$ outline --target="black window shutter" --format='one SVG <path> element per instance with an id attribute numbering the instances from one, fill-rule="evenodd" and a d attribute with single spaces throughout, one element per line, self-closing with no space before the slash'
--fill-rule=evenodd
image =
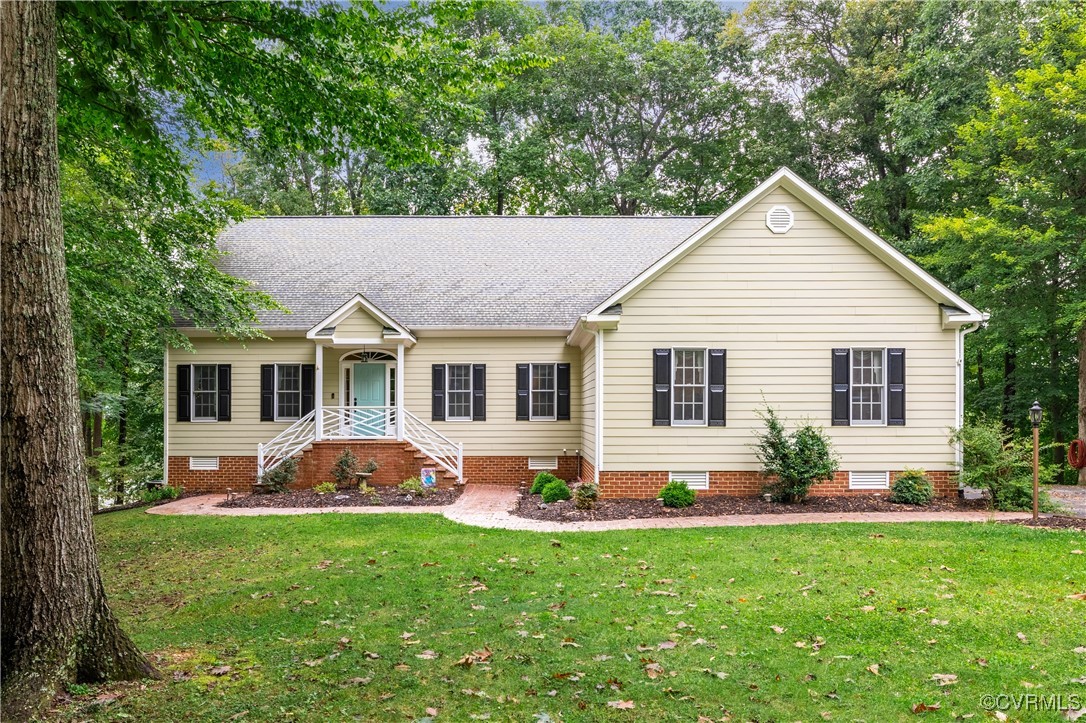
<path id="1" fill-rule="evenodd" d="M 262 364 L 260 370 L 260 421 L 274 421 L 275 370 L 275 364 Z"/>
<path id="2" fill-rule="evenodd" d="M 472 417 L 473 421 L 486 421 L 486 364 L 472 364 L 472 373 L 473 377 L 472 382 L 473 389 L 472 408 Z"/>
<path id="3" fill-rule="evenodd" d="M 653 372 L 652 417 L 654 426 L 670 426 L 671 408 L 671 349 L 653 349 Z"/>
<path id="4" fill-rule="evenodd" d="M 530 364 L 516 364 L 516 420 L 521 421 L 530 419 Z"/>
<path id="5" fill-rule="evenodd" d="M 445 390 L 446 368 L 444 364 L 432 364 L 432 404 L 431 421 L 445 421 Z"/>
<path id="6" fill-rule="evenodd" d="M 177 422 L 191 422 L 191 389 L 192 369 L 191 365 L 185 364 L 176 366 L 177 378 Z"/>
<path id="7" fill-rule="evenodd" d="M 850 426 L 850 349 L 844 348 L 832 349 L 832 426 Z"/>
<path id="8" fill-rule="evenodd" d="M 231 365 L 227 364 L 220 364 L 217 369 L 218 381 L 218 410 L 217 417 L 218 421 L 231 421 Z"/>
<path id="9" fill-rule="evenodd" d="M 557 381 L 556 387 L 557 391 L 556 414 L 556 419 L 560 421 L 568 421 L 571 417 L 571 396 L 570 392 L 571 382 L 571 365 L 568 363 L 560 363 L 556 365 L 557 369 L 556 377 Z"/>
<path id="10" fill-rule="evenodd" d="M 301 369 L 301 416 L 304 416 L 315 409 L 316 384 L 315 379 L 315 364 L 302 364 Z"/>
<path id="11" fill-rule="evenodd" d="M 887 353 L 888 407 L 887 422 L 888 426 L 905 426 L 905 348 L 889 348 Z"/>
<path id="12" fill-rule="evenodd" d="M 720 349 L 710 349 L 708 361 L 708 426 L 726 426 L 726 350 Z"/>

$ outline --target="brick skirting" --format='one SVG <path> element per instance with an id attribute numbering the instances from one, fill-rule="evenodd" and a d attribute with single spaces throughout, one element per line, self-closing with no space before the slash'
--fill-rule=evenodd
<path id="1" fill-rule="evenodd" d="M 668 472 L 622 472 L 602 471 L 600 475 L 600 495 L 604 498 L 655 498 L 668 480 Z M 709 489 L 698 494 L 738 496 L 756 496 L 762 493 L 765 481 L 757 471 L 710 471 L 709 476 Z M 833 480 L 816 484 L 811 489 L 811 496 L 830 496 L 871 494 L 880 490 L 867 490 L 849 489 L 849 475 L 847 471 L 838 471 Z M 934 487 L 936 496 L 950 497 L 957 495 L 957 481 L 955 472 L 945 471 L 926 472 Z M 891 471 L 891 484 L 898 473 Z"/>
<path id="2" fill-rule="evenodd" d="M 581 459 L 580 472 L 580 477 L 583 482 L 595 482 L 595 469 L 593 463 L 583 456 Z"/>
<path id="3" fill-rule="evenodd" d="M 529 484 L 540 470 L 528 470 L 528 456 L 465 456 L 463 465 L 465 481 L 488 484 L 513 485 Z M 576 479 L 578 471 L 577 456 L 558 456 L 557 457 L 558 470 L 550 470 L 560 478 L 569 481 Z"/>
<path id="4" fill-rule="evenodd" d="M 219 456 L 219 470 L 189 470 L 190 456 L 169 456 L 168 461 L 168 483 L 173 487 L 184 488 L 185 494 L 223 493 L 229 488 L 239 491 L 248 490 L 256 480 L 257 460 L 256 456 Z"/>

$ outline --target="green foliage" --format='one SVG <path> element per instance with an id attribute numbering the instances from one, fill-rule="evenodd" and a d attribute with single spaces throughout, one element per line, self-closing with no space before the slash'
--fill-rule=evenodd
<path id="1" fill-rule="evenodd" d="M 398 489 L 405 493 L 417 495 L 421 497 L 429 496 L 433 489 L 424 486 L 419 476 L 414 476 L 405 480 L 398 485 Z"/>
<path id="2" fill-rule="evenodd" d="M 544 487 L 551 482 L 557 481 L 560 479 L 555 475 L 548 471 L 540 471 L 535 477 L 529 491 L 530 494 L 541 494 Z"/>
<path id="3" fill-rule="evenodd" d="M 1005 511 L 1032 510 L 1033 459 L 1032 440 L 1005 435 L 1001 423 L 981 419 L 969 422 L 952 434 L 951 443 L 961 446 L 962 458 L 961 481 L 965 486 L 988 490 L 994 508 Z M 1039 493 L 1039 506 L 1049 512 L 1056 508 L 1043 488 Z M 1039 465 L 1039 478 L 1041 483 L 1049 483 L 1054 471 L 1046 465 Z"/>
<path id="4" fill-rule="evenodd" d="M 358 484 L 358 490 L 361 495 L 369 498 L 370 504 L 379 505 L 381 502 L 379 494 L 376 489 L 365 481 L 363 481 Z"/>
<path id="5" fill-rule="evenodd" d="M 764 488 L 777 501 L 792 503 L 804 501 L 812 485 L 819 481 L 832 480 L 838 468 L 838 461 L 829 440 L 819 428 L 806 424 L 789 434 L 773 409 L 767 405 L 764 412 L 758 412 L 766 427 L 766 431 L 757 436 L 756 454 L 762 465 L 762 475 L 771 479 Z"/>
<path id="6" fill-rule="evenodd" d="M 314 486 L 314 492 L 319 495 L 322 495 L 336 492 L 337 488 L 336 483 L 329 481 L 325 481 Z"/>
<path id="7" fill-rule="evenodd" d="M 922 469 L 913 469 L 907 468 L 895 477 L 889 498 L 891 502 L 915 505 L 928 505 L 934 497 L 934 487 Z"/>
<path id="8" fill-rule="evenodd" d="M 180 489 L 167 485 L 157 486 L 144 489 L 140 494 L 140 499 L 146 503 L 153 503 L 161 501 L 177 499 L 180 493 Z"/>
<path id="9" fill-rule="evenodd" d="M 371 458 L 365 463 L 359 471 L 366 474 L 372 474 L 378 470 L 379 465 L 375 459 Z"/>
<path id="10" fill-rule="evenodd" d="M 269 491 L 276 493 L 282 493 L 287 491 L 288 486 L 294 482 L 297 475 L 298 463 L 296 458 L 291 457 L 286 459 L 273 469 L 264 473 L 260 479 L 260 483 Z"/>
<path id="11" fill-rule="evenodd" d="M 575 509 L 588 510 L 593 508 L 599 496 L 598 486 L 593 483 L 582 483 L 575 488 L 573 497 Z"/>
<path id="12" fill-rule="evenodd" d="M 696 499 L 696 492 L 690 489 L 685 482 L 678 480 L 674 480 L 669 482 L 661 488 L 658 498 L 662 500 L 664 506 L 674 508 L 682 508 L 692 506 Z"/>
<path id="13" fill-rule="evenodd" d="M 331 474 L 337 485 L 341 488 L 347 488 L 356 483 L 358 469 L 358 458 L 351 452 L 349 448 L 345 448 L 337 458 L 332 467 Z"/>
<path id="14" fill-rule="evenodd" d="M 550 504 L 562 500 L 567 500 L 571 499 L 571 492 L 566 482 L 560 479 L 556 479 L 547 483 L 543 488 L 541 492 L 542 502 Z"/>

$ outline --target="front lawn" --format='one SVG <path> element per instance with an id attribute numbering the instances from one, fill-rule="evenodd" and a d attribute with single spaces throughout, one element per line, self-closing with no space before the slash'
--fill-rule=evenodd
<path id="1" fill-rule="evenodd" d="M 160 683 L 89 690 L 57 710 L 60 718 L 152 720 L 467 720 L 489 716 L 489 720 L 722 720 L 917 720 L 914 704 L 941 705 L 920 719 L 951 720 L 953 713 L 985 718 L 982 695 L 1036 693 L 1086 696 L 1086 660 L 1086 602 L 1068 598 L 1086 587 L 1086 534 L 995 524 L 840 525 L 546 534 L 475 530 L 433 515 L 334 515 L 252 518 L 160 517 L 129 510 L 96 520 L 112 603 L 143 650 L 154 651 L 165 678 Z M 1011 719 L 1058 720 L 1057 713 L 1010 713 Z M 958 676 L 942 687 L 932 675 Z"/>

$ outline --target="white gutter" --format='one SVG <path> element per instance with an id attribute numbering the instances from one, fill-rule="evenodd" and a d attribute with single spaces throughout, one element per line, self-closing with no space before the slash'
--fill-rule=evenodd
<path id="1" fill-rule="evenodd" d="M 593 469 L 594 467 L 594 482 L 598 487 L 603 460 L 603 364 L 604 357 L 603 348 L 603 335 L 602 330 L 591 329 L 586 323 L 584 329 L 594 337 L 595 371 L 595 385 L 594 389 L 595 403 L 594 427 L 595 431 Z"/>

